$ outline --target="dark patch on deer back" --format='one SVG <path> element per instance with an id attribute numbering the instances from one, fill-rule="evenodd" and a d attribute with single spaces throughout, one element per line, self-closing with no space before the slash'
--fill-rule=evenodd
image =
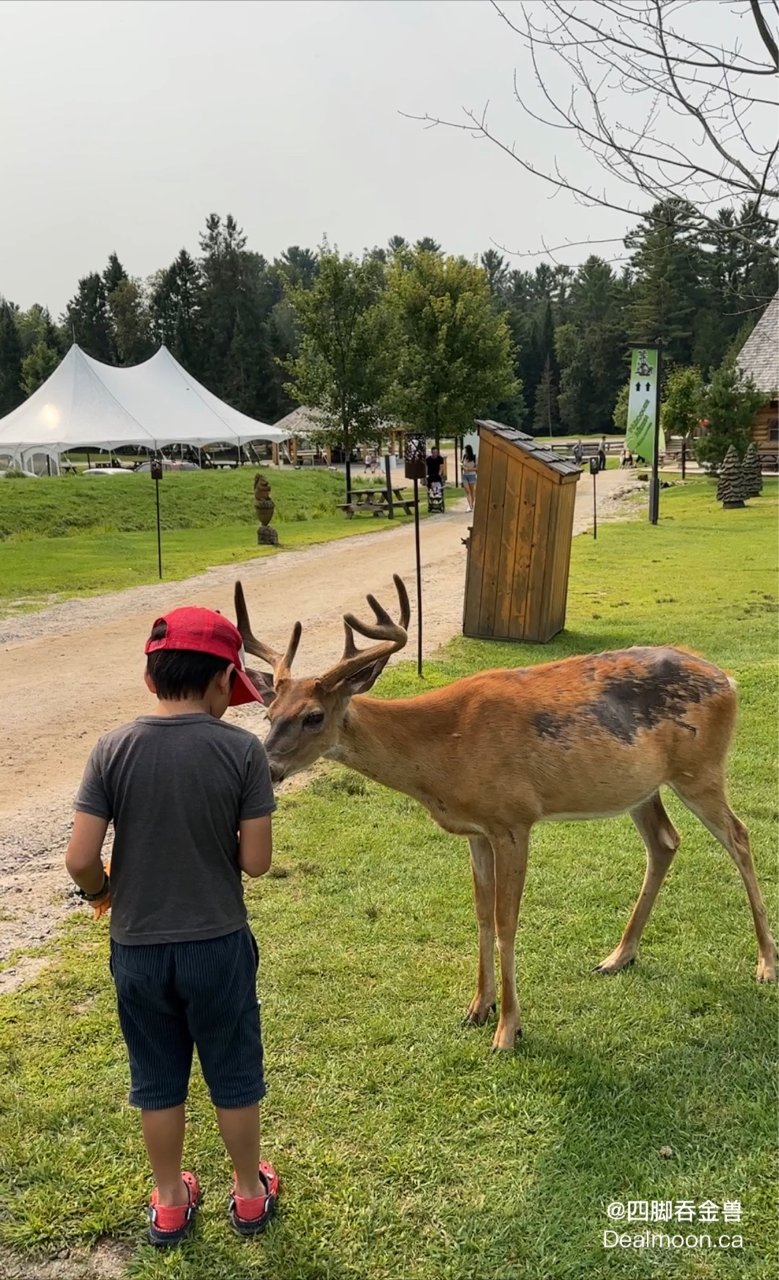
<path id="1" fill-rule="evenodd" d="M 577 672 L 579 698 L 571 696 L 574 690 L 568 681 L 560 687 L 561 702 L 569 709 L 552 708 L 536 712 L 531 722 L 538 738 L 561 745 L 577 744 L 598 729 L 620 742 L 632 745 L 639 733 L 670 722 L 695 736 L 697 728 L 685 719 L 691 708 L 712 696 L 728 693 L 727 677 L 716 668 L 672 649 L 635 648 L 630 650 L 606 652 L 583 660 Z"/>
<path id="2" fill-rule="evenodd" d="M 625 671 L 613 670 L 604 676 L 599 696 L 587 706 L 589 711 L 604 730 L 621 741 L 632 744 L 639 732 L 652 729 L 661 724 L 671 722 L 693 734 L 698 731 L 683 718 L 692 705 L 698 705 L 711 696 L 724 691 L 726 678 L 714 668 L 692 665 L 681 655 L 669 650 L 650 655 L 643 670 L 641 661 Z"/>
<path id="3" fill-rule="evenodd" d="M 539 737 L 548 739 L 557 740 L 561 739 L 565 734 L 566 729 L 570 727 L 572 718 L 558 715 L 551 712 L 543 711 L 537 713 L 533 718 L 532 723 Z"/>

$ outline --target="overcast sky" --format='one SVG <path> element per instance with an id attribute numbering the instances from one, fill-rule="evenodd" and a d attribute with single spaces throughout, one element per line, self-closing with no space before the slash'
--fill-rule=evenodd
<path id="1" fill-rule="evenodd" d="M 564 138 L 526 120 L 511 99 L 514 67 L 526 76 L 521 47 L 485 0 L 147 0 L 0 0 L 0 293 L 25 307 L 38 300 L 58 315 L 75 290 L 78 277 L 102 267 L 114 248 L 130 274 L 143 277 L 170 262 L 183 245 L 196 252 L 198 234 L 209 211 L 232 212 L 247 232 L 249 246 L 270 258 L 292 244 L 316 247 L 324 235 L 344 251 L 386 242 L 390 235 L 433 236 L 449 251 L 473 255 L 496 243 L 529 252 L 563 240 L 622 234 L 625 215 L 584 211 L 532 178 L 488 143 L 405 119 L 400 111 L 458 117 L 463 107 L 481 108 L 489 99 L 492 122 L 532 161 L 548 163 L 553 146 L 577 177 L 597 181 L 597 169 Z M 575 262 L 584 255 L 579 249 L 560 257 Z M 518 259 L 516 265 L 533 266 L 538 259 Z"/>

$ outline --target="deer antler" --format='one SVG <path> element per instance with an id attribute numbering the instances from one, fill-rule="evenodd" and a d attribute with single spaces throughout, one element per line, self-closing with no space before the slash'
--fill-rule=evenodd
<path id="1" fill-rule="evenodd" d="M 292 664 L 298 648 L 302 632 L 302 626 L 299 621 L 295 623 L 286 651 L 283 655 L 258 640 L 253 634 L 241 582 L 236 581 L 234 597 L 237 627 L 241 634 L 245 651 L 257 657 L 273 668 L 275 684 L 281 680 L 290 676 Z"/>
<path id="2" fill-rule="evenodd" d="M 344 614 L 345 643 L 342 659 L 321 678 L 321 684 L 329 690 L 367 667 L 380 665 L 379 672 L 393 653 L 404 647 L 407 641 L 407 630 L 410 619 L 410 607 L 408 595 L 402 579 L 397 575 L 393 575 L 400 606 L 400 619 L 396 624 L 371 593 L 366 598 L 376 617 L 376 625 L 359 621 L 353 614 Z M 381 642 L 365 650 L 358 650 L 354 641 L 354 631 Z"/>

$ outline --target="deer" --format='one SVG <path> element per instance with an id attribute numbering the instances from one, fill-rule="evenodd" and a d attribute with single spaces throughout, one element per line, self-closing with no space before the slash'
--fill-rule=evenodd
<path id="1" fill-rule="evenodd" d="M 407 643 L 411 608 L 404 582 L 395 574 L 400 619 L 396 622 L 371 594 L 366 597 L 376 621 L 359 621 L 351 612 L 344 615 L 345 643 L 341 659 L 318 677 L 294 678 L 291 671 L 303 629 L 297 621 L 283 654 L 254 637 L 241 583 L 234 588 L 236 617 L 245 650 L 273 670 L 249 673 L 266 702 L 270 728 L 265 744 L 275 784 L 326 757 L 417 800 L 445 831 L 468 839 L 478 934 L 478 978 L 464 1022 L 479 1027 L 498 1011 L 492 1050 L 511 1050 L 521 1032 L 515 968 L 515 941 L 532 827 L 538 822 L 630 816 L 646 847 L 646 869 L 640 893 L 617 947 L 595 969 L 600 974 L 613 975 L 635 962 L 640 939 L 681 840 L 661 801 L 660 788 L 668 785 L 729 853 L 746 888 L 758 944 L 757 981 L 775 981 L 777 953 L 752 859 L 747 829 L 727 804 L 724 768 L 738 708 L 734 681 L 720 669 L 695 654 L 678 648 L 640 647 L 570 657 L 530 667 L 485 670 L 415 696 L 390 701 L 367 696 L 390 658 Z M 497 1008 L 494 953 L 496 938 L 500 972 L 500 1002 Z M 354 633 L 374 643 L 358 650 Z"/>

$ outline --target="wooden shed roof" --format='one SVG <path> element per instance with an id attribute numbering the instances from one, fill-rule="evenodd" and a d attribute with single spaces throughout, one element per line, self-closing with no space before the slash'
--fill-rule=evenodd
<path id="1" fill-rule="evenodd" d="M 578 476 L 582 470 L 576 463 L 562 458 L 551 449 L 537 442 L 533 437 L 500 423 L 489 420 L 477 420 L 476 424 L 482 433 L 486 431 L 507 442 L 536 462 L 545 466 L 558 476 Z"/>
<path id="2" fill-rule="evenodd" d="M 737 362 L 744 376 L 751 377 L 756 387 L 767 395 L 776 395 L 779 384 L 779 291 L 771 301 L 739 354 Z"/>

